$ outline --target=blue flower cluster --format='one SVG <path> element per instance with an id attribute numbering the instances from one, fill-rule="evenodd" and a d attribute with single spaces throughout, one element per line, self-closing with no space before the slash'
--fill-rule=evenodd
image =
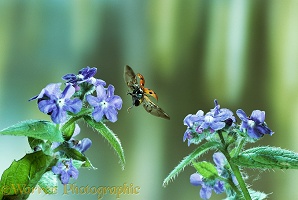
<path id="1" fill-rule="evenodd" d="M 79 173 L 77 167 L 81 167 L 74 165 L 76 158 L 80 161 L 80 158 L 85 157 L 85 152 L 89 149 L 93 142 L 88 138 L 84 138 L 81 140 L 74 139 L 80 133 L 80 127 L 75 122 L 69 121 L 72 116 L 76 116 L 82 111 L 83 115 L 91 116 L 96 122 L 102 122 L 107 120 L 111 122 L 116 122 L 118 113 L 122 106 L 122 100 L 119 96 L 114 94 L 115 89 L 113 85 L 109 85 L 105 89 L 106 82 L 100 79 L 94 77 L 98 69 L 87 67 L 80 70 L 77 75 L 75 74 L 67 74 L 61 78 L 66 81 L 64 90 L 62 92 L 61 87 L 62 83 L 52 83 L 43 88 L 40 93 L 29 100 L 37 100 L 38 107 L 40 111 L 51 116 L 51 118 L 54 123 L 59 125 L 65 140 L 64 142 L 53 142 L 50 146 L 50 151 L 58 160 L 55 166 L 52 167 L 52 172 L 58 176 L 63 184 L 67 184 L 71 178 L 77 179 Z M 74 125 L 73 129 L 65 130 L 70 126 Z M 92 94 L 96 92 L 96 96 Z"/>
<path id="2" fill-rule="evenodd" d="M 63 157 L 62 158 L 61 160 L 57 162 L 56 166 L 52 166 L 52 172 L 57 175 L 59 175 L 62 184 L 67 184 L 71 178 L 77 179 L 79 174 L 79 172 L 75 166 L 73 166 L 73 162 L 71 158 L 67 158 Z M 56 150 L 54 149 L 59 149 L 60 145 L 63 146 L 64 144 L 67 148 L 71 148 L 74 149 L 83 154 L 86 151 L 91 147 L 92 143 L 92 141 L 88 138 L 84 138 L 81 140 L 76 140 L 74 137 L 78 135 L 80 132 L 80 128 L 77 123 L 76 125 L 75 123 L 75 129 L 71 139 L 65 143 L 61 143 L 55 142 L 51 145 L 51 150 L 52 148 L 54 152 Z M 63 152 L 58 151 L 57 153 L 59 154 L 63 154 Z"/>
<path id="3" fill-rule="evenodd" d="M 64 160 L 57 163 L 57 165 L 52 167 L 53 174 L 60 175 L 60 178 L 63 185 L 68 184 L 71 177 L 72 178 L 77 179 L 79 174 L 79 171 L 74 167 L 71 159 L 67 160 Z"/>
<path id="4" fill-rule="evenodd" d="M 106 119 L 112 122 L 117 121 L 117 115 L 122 106 L 122 99 L 118 95 L 114 95 L 114 86 L 110 85 L 105 89 L 106 82 L 102 80 L 94 78 L 94 76 L 98 70 L 95 68 L 86 67 L 79 71 L 78 75 L 72 74 L 67 74 L 61 78 L 66 81 L 66 87 L 62 92 L 60 89 L 62 83 L 52 83 L 46 86 L 40 93 L 40 94 L 30 99 L 31 100 L 37 100 L 39 110 L 44 113 L 50 115 L 53 122 L 57 124 L 61 124 L 66 122 L 70 113 L 76 114 L 81 111 L 83 104 L 84 106 L 87 101 L 93 109 L 92 115 L 95 121 L 101 121 Z M 96 90 L 97 96 L 92 96 L 93 90 Z"/>
<path id="5" fill-rule="evenodd" d="M 195 114 L 190 114 L 185 117 L 184 123 L 187 127 L 183 137 L 183 141 L 188 140 L 188 146 L 192 143 L 197 144 L 214 132 L 223 130 L 227 130 L 235 127 L 236 118 L 233 116 L 233 112 L 225 108 L 221 108 L 216 99 L 214 100 L 215 106 L 212 110 L 204 115 L 204 111 L 200 110 Z M 239 109 L 235 112 L 242 121 L 240 129 L 242 132 L 247 133 L 248 136 L 254 139 L 257 139 L 261 137 L 265 134 L 273 135 L 272 130 L 268 128 L 265 122 L 265 112 L 258 110 L 253 111 L 251 116 L 248 118 L 244 111 Z"/>
<path id="6" fill-rule="evenodd" d="M 217 148 L 220 152 L 214 153 L 213 158 L 218 174 L 219 175 L 211 178 L 205 177 L 201 174 L 197 172 L 190 176 L 190 183 L 195 186 L 201 186 L 200 195 L 202 199 L 210 199 L 213 189 L 216 194 L 224 192 L 231 193 L 231 184 L 237 187 L 239 185 L 237 180 L 231 169 L 230 164 L 222 152 L 228 153 L 228 147 L 231 143 L 228 141 L 238 141 L 241 148 L 241 140 L 248 142 L 253 142 L 260 138 L 266 134 L 272 135 L 273 133 L 271 129 L 270 130 L 265 122 L 265 111 L 254 110 L 250 116 L 247 116 L 243 110 L 239 109 L 236 112 L 237 116 L 241 119 L 241 124 L 237 126 L 235 117 L 233 116 L 233 112 L 225 108 L 221 108 L 217 100 L 214 100 L 215 105 L 214 109 L 212 109 L 204 115 L 204 111 L 200 110 L 195 114 L 190 114 L 185 117 L 184 123 L 187 127 L 183 137 L 183 141 L 188 140 L 188 146 L 191 144 L 197 144 L 206 139 L 207 141 L 218 142 L 222 147 Z"/>
<path id="7" fill-rule="evenodd" d="M 257 139 L 261 137 L 265 134 L 267 134 L 271 135 L 275 132 L 272 132 L 272 130 L 268 128 L 265 122 L 265 111 L 255 110 L 252 113 L 250 117 L 248 117 L 244 111 L 240 109 L 239 109 L 235 112 L 242 121 L 240 129 L 241 130 L 244 132 L 247 132 L 248 136 L 252 138 Z"/>

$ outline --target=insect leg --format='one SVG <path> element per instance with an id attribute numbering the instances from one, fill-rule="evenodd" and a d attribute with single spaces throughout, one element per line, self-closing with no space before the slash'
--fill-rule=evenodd
<path id="1" fill-rule="evenodd" d="M 128 114 L 129 112 L 129 110 L 133 108 L 134 105 L 130 106 L 127 110 Z"/>

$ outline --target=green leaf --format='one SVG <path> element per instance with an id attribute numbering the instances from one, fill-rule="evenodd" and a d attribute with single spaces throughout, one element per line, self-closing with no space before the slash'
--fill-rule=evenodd
<path id="1" fill-rule="evenodd" d="M 30 146 L 33 151 L 37 151 L 42 150 L 46 155 L 50 155 L 50 157 L 53 153 L 53 149 L 51 148 L 52 144 L 52 142 L 48 141 L 46 142 L 43 140 L 30 137 L 28 137 L 28 142 Z"/>
<path id="2" fill-rule="evenodd" d="M 183 159 L 170 173 L 164 180 L 163 183 L 164 188 L 169 182 L 169 181 L 174 179 L 187 165 L 191 164 L 193 160 L 200 156 L 204 153 L 212 149 L 217 149 L 217 148 L 219 144 L 216 142 L 215 142 L 209 141 L 211 142 L 207 142 L 201 145 L 190 154 Z"/>
<path id="3" fill-rule="evenodd" d="M 0 195 L 0 199 L 26 199 L 34 189 L 39 181 L 43 175 L 49 168 L 55 164 L 55 160 L 50 156 L 45 155 L 42 151 L 38 151 L 33 153 L 27 154 L 21 159 L 17 161 L 13 161 L 9 168 L 4 171 L 1 178 L 0 185 L 1 191 Z"/>
<path id="4" fill-rule="evenodd" d="M 265 146 L 261 146 L 261 147 L 252 148 L 245 151 L 241 153 L 236 157 L 232 157 L 232 162 L 240 166 L 251 168 L 273 169 L 275 168 L 282 169 L 298 169 L 298 154 L 294 152 L 276 147 Z"/>
<path id="5" fill-rule="evenodd" d="M 72 163 L 74 167 L 78 169 L 82 167 L 84 167 L 84 166 L 86 162 L 85 161 L 73 160 L 72 159 Z M 98 168 L 94 168 L 92 165 L 93 169 L 97 169 Z"/>
<path id="6" fill-rule="evenodd" d="M 218 173 L 216 168 L 212 163 L 204 161 L 200 162 L 193 162 L 193 165 L 195 169 L 196 169 L 198 173 L 202 175 L 204 178 L 209 179 L 209 178 L 211 179 L 218 176 Z"/>
<path id="7" fill-rule="evenodd" d="M 66 141 L 70 140 L 75 130 L 75 123 L 71 123 L 69 126 L 64 129 L 63 134 L 64 138 Z"/>
<path id="8" fill-rule="evenodd" d="M 49 172 L 44 173 L 40 180 L 39 180 L 38 184 L 41 189 L 47 194 L 57 194 L 58 186 L 58 180 L 57 175 L 53 174 L 53 172 L 51 171 L 47 171 Z"/>
<path id="9" fill-rule="evenodd" d="M 32 150 L 34 150 L 37 146 L 42 148 L 43 144 L 44 146 L 45 144 L 44 140 L 34 138 L 30 137 L 28 137 L 28 142 Z"/>
<path id="10" fill-rule="evenodd" d="M 97 122 L 90 118 L 92 117 L 88 116 L 84 116 L 85 121 L 92 127 L 100 133 L 110 144 L 114 149 L 118 155 L 120 160 L 120 163 L 122 167 L 122 169 L 124 169 L 125 161 L 124 151 L 121 145 L 120 141 L 114 132 L 108 128 L 105 124 L 101 122 Z"/>
<path id="11" fill-rule="evenodd" d="M 37 120 L 26 120 L 28 121 L 23 121 L 4 129 L 0 131 L 0 135 L 9 135 L 20 136 L 24 136 L 45 140 L 61 142 L 64 141 L 62 134 L 55 124 L 51 122 L 47 121 Z"/>

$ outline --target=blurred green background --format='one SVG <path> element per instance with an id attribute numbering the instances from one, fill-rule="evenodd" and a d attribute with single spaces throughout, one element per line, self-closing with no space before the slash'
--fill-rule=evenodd
<path id="1" fill-rule="evenodd" d="M 124 103 L 116 124 L 108 123 L 109 127 L 119 136 L 125 151 L 127 164 L 125 170 L 121 170 L 117 156 L 103 138 L 81 123 L 81 138 L 90 137 L 94 144 L 87 153 L 97 170 L 80 170 L 79 179 L 73 182 L 78 186 L 120 186 L 124 183 L 141 187 L 139 195 L 122 195 L 119 199 L 132 200 L 199 199 L 199 187 L 190 186 L 189 177 L 195 171 L 189 166 L 176 179 L 164 189 L 161 182 L 177 164 L 197 146 L 181 142 L 186 127 L 183 123 L 184 116 L 201 109 L 206 112 L 214 107 L 213 100 L 217 98 L 222 108 L 229 108 L 234 112 L 240 107 L 249 114 L 255 109 L 266 110 L 266 123 L 275 133 L 272 137 L 266 136 L 255 145 L 267 145 L 278 146 L 298 152 L 297 140 L 298 118 L 298 1 L 260 0 L 188 0 L 184 1 L 174 0 L 128 0 L 68 1 L 55 0 L 49 1 L 8 1 L 2 0 L 0 6 L 0 129 L 4 128 L 22 120 L 33 119 L 41 119 L 50 120 L 49 116 L 43 114 L 38 110 L 35 102 L 28 102 L 28 99 L 37 94 L 49 83 L 61 82 L 61 77 L 68 73 L 77 73 L 81 68 L 89 66 L 98 68 L 97 77 L 116 87 L 115 93 L 123 98 Z M 170 121 L 148 115 L 142 107 L 133 109 L 128 114 L 126 110 L 131 104 L 131 98 L 126 96 L 127 88 L 123 79 L 123 67 L 128 63 L 135 71 L 144 74 L 147 86 L 159 94 L 159 104 L 171 117 Z M 293 170 L 257 171 L 249 171 L 249 181 L 253 189 L 270 193 L 270 200 L 292 199 L 298 195 L 297 184 L 298 172 Z M 1 158 L 0 172 L 4 171 L 14 159 L 19 159 L 30 150 L 25 138 L 1 136 L 0 142 Z M 34 194 L 28 199 L 97 199 L 97 195 L 64 195 L 61 184 L 57 195 Z M 211 199 L 221 199 L 226 196 L 213 194 Z M 104 199 L 116 199 L 115 195 L 106 195 Z"/>

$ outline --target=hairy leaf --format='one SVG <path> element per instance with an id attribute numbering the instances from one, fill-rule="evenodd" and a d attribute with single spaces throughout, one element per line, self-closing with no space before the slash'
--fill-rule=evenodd
<path id="1" fill-rule="evenodd" d="M 26 120 L 28 121 L 23 121 L 4 129 L 0 131 L 0 135 L 8 135 L 21 136 L 25 136 L 43 140 L 46 140 L 60 142 L 64 141 L 61 131 L 55 126 L 57 125 L 53 123 L 48 121 L 38 120 Z"/>
<path id="2" fill-rule="evenodd" d="M 275 168 L 282 169 L 298 169 L 298 154 L 294 152 L 276 147 L 265 146 L 261 146 L 261 147 L 252 148 L 245 151 L 241 153 L 236 157 L 232 158 L 232 162 L 233 162 L 238 165 L 245 167 L 254 168 L 271 169 Z"/>
<path id="3" fill-rule="evenodd" d="M 92 117 L 88 116 L 84 116 L 85 121 L 92 127 L 100 133 L 110 144 L 116 152 L 117 153 L 120 160 L 120 163 L 123 169 L 124 169 L 125 161 L 124 151 L 121 145 L 121 143 L 120 141 L 114 132 L 108 128 L 105 124 L 101 122 L 97 122 L 90 118 Z"/>
<path id="4" fill-rule="evenodd" d="M 206 152 L 212 149 L 216 149 L 218 147 L 218 143 L 217 142 L 213 142 L 209 141 L 211 142 L 207 142 L 201 145 L 190 154 L 183 159 L 170 173 L 164 180 L 163 183 L 164 188 L 167 184 L 168 184 L 170 180 L 172 180 L 187 166 L 192 163 L 192 161 L 200 156 Z"/>
<path id="5" fill-rule="evenodd" d="M 46 155 L 41 151 L 37 151 L 26 155 L 21 159 L 17 161 L 13 161 L 9 168 L 4 171 L 2 175 L 0 183 L 0 187 L 2 190 L 0 194 L 0 199 L 25 199 L 29 196 L 31 192 L 35 190 L 36 185 L 43 175 L 48 169 L 50 167 L 55 164 L 53 157 Z"/>

